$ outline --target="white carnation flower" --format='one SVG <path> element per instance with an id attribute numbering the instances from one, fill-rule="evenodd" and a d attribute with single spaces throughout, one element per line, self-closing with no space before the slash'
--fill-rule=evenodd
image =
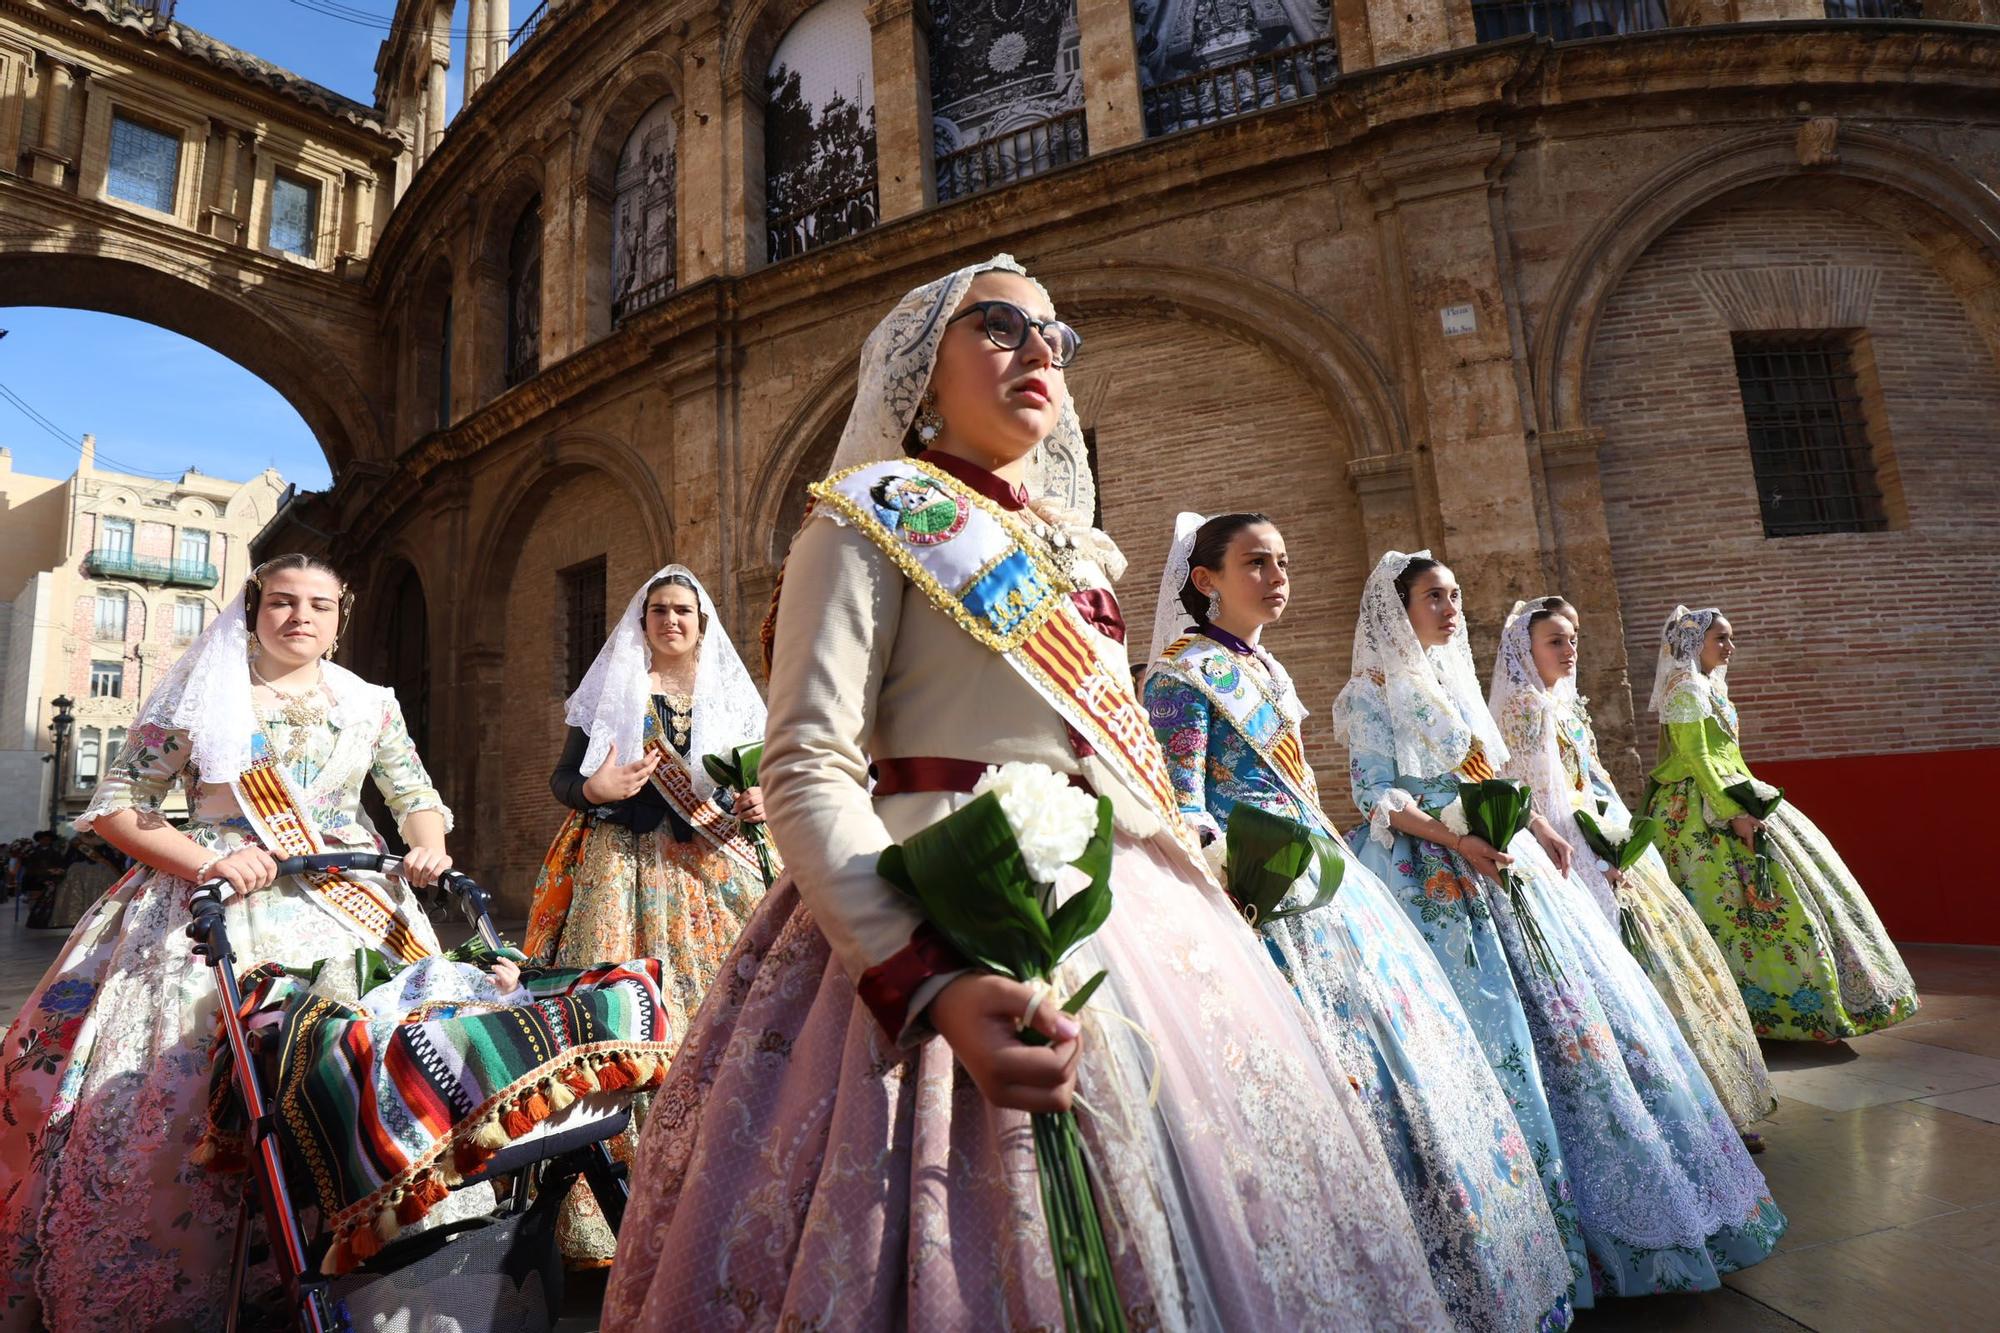
<path id="1" fill-rule="evenodd" d="M 1436 816 L 1454 834 L 1464 836 L 1469 834 L 1469 826 L 1461 799 L 1455 799 Z"/>
<path id="2" fill-rule="evenodd" d="M 972 789 L 975 796 L 993 792 L 1014 833 L 1030 877 L 1040 884 L 1056 883 L 1064 867 L 1082 855 L 1097 827 L 1097 800 L 1069 783 L 1066 777 L 1039 763 L 1016 762 L 988 769 Z"/>

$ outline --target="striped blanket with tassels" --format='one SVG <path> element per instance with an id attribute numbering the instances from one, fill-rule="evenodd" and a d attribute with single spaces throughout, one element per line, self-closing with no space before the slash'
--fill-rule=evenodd
<path id="1" fill-rule="evenodd" d="M 659 1086 L 674 1052 L 660 995 L 663 966 L 656 958 L 588 968 L 523 972 L 530 1002 L 512 1006 L 442 1003 L 404 1016 L 374 1017 L 310 991 L 306 981 L 269 964 L 245 974 L 244 1017 L 253 1030 L 282 1024 L 281 1040 L 261 1042 L 258 1062 L 295 1199 L 316 1202 L 334 1234 L 322 1270 L 335 1275 L 363 1263 L 499 1150 L 584 1094 L 637 1094 Z M 194 1159 L 213 1170 L 241 1170 L 246 1162 L 244 1119 L 232 1086 L 227 1048 L 217 1049 L 208 1129 Z"/>

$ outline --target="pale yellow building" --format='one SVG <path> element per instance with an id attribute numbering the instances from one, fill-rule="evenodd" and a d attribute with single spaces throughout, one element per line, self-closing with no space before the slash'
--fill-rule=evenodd
<path id="1" fill-rule="evenodd" d="M 101 772 L 117 752 L 142 700 L 180 653 L 218 613 L 250 570 L 250 541 L 280 509 L 287 487 L 275 469 L 240 483 L 189 470 L 173 481 L 144 477 L 96 467 L 94 439 L 86 435 L 76 474 L 64 480 L 17 474 L 7 451 L 0 448 L 0 627 L 0 839 L 48 825 L 51 779 L 59 781 L 58 816 L 65 823 L 81 812 Z M 50 762 L 53 700 L 69 697 L 74 720 L 59 775 Z"/>

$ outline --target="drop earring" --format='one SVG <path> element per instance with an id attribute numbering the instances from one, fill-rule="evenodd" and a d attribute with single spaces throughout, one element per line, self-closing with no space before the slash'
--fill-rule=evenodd
<path id="1" fill-rule="evenodd" d="M 921 401 L 916 419 L 916 430 L 919 438 L 926 447 L 932 445 L 942 432 L 945 423 L 935 408 L 935 397 L 927 393 Z"/>
<path id="2" fill-rule="evenodd" d="M 1213 624 L 1219 615 L 1222 605 L 1219 591 L 1212 591 L 1209 595 L 1206 608 L 1206 619 L 1208 623 Z"/>

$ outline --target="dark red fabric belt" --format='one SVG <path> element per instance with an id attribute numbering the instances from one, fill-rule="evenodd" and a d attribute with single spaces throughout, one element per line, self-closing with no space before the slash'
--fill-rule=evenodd
<path id="1" fill-rule="evenodd" d="M 1106 589 L 1087 588 L 1072 591 L 1069 595 L 1082 614 L 1101 634 L 1121 644 L 1127 642 L 1127 632 L 1120 607 L 1113 593 Z"/>
<path id="2" fill-rule="evenodd" d="M 906 757 L 875 760 L 873 765 L 876 775 L 873 797 L 883 797 L 915 792 L 938 792 L 969 793 L 991 765 L 986 762 L 942 757 Z M 1068 776 L 1071 785 L 1086 791 L 1091 790 L 1082 775 Z"/>

